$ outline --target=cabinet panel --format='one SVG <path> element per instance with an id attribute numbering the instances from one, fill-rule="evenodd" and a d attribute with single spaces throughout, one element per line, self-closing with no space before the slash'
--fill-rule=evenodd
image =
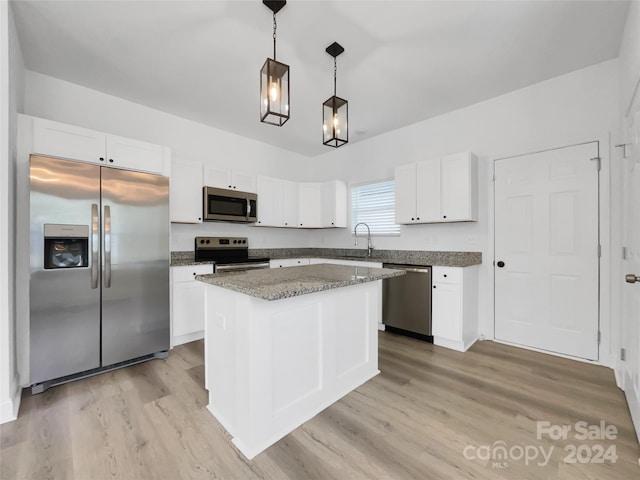
<path id="1" fill-rule="evenodd" d="M 283 180 L 281 184 L 281 189 L 282 197 L 281 201 L 282 219 L 282 226 L 287 227 L 297 227 L 299 222 L 299 191 L 297 182 Z"/>
<path id="2" fill-rule="evenodd" d="M 440 337 L 448 340 L 459 341 L 462 339 L 462 298 L 461 286 L 454 284 L 446 284 L 436 283 L 433 285 L 432 306 L 432 328 L 434 337 Z"/>
<path id="3" fill-rule="evenodd" d="M 441 213 L 443 221 L 469 220 L 472 218 L 470 200 L 471 202 L 471 182 L 472 178 L 470 155 L 466 152 L 462 153 L 443 157 L 441 163 L 441 186 L 442 190 L 441 199 Z"/>
<path id="4" fill-rule="evenodd" d="M 195 339 L 193 334 L 204 331 L 205 303 L 205 284 L 194 279 L 195 275 L 213 273 L 213 264 L 171 267 L 172 289 L 172 304 L 171 325 L 172 339 L 171 344 L 174 346 L 181 343 Z"/>
<path id="5" fill-rule="evenodd" d="M 288 259 L 270 260 L 270 268 L 282 268 L 295 266 L 308 265 L 310 264 L 310 260 L 307 258 L 297 258 L 292 259 Z"/>
<path id="6" fill-rule="evenodd" d="M 346 227 L 347 219 L 347 205 L 346 184 L 336 180 L 322 183 L 322 225 L 325 227 Z"/>
<path id="7" fill-rule="evenodd" d="M 169 173 L 164 171 L 163 166 L 164 157 L 163 154 L 163 147 L 154 144 L 112 135 L 106 135 L 106 152 L 108 165 L 135 170 L 156 173 Z"/>
<path id="8" fill-rule="evenodd" d="M 418 163 L 416 167 L 416 221 L 423 222 L 436 222 L 440 220 L 441 176 L 441 166 L 440 159 L 430 159 Z"/>
<path id="9" fill-rule="evenodd" d="M 322 228 L 322 184 L 318 183 L 301 183 L 298 190 L 299 194 L 299 211 L 298 226 L 301 228 Z"/>
<path id="10" fill-rule="evenodd" d="M 401 224 L 411 223 L 415 222 L 416 212 L 416 163 L 407 165 L 396 167 L 394 176 L 395 180 L 395 217 L 396 223 Z"/>
<path id="11" fill-rule="evenodd" d="M 216 187 L 217 188 L 232 189 L 233 187 L 230 169 L 216 167 L 210 166 L 204 166 L 204 186 Z"/>
<path id="12" fill-rule="evenodd" d="M 231 189 L 253 193 L 257 193 L 257 187 L 256 176 L 243 171 L 213 166 L 205 166 L 204 173 L 204 182 L 205 186 L 227 189 Z"/>
<path id="13" fill-rule="evenodd" d="M 259 200 L 258 205 L 258 214 L 256 226 L 281 226 L 282 209 L 281 204 L 281 185 L 282 181 L 275 178 L 259 176 L 257 179 L 257 192 Z"/>
<path id="14" fill-rule="evenodd" d="M 171 222 L 180 223 L 202 223 L 203 202 L 202 199 L 203 175 L 203 167 L 201 163 L 197 162 L 191 162 L 179 159 L 172 159 L 172 174 L 170 184 L 170 210 Z"/>
<path id="15" fill-rule="evenodd" d="M 37 153 L 47 155 L 102 164 L 106 164 L 106 137 L 104 133 L 38 118 L 33 118 L 34 129 L 33 134 L 33 153 Z"/>

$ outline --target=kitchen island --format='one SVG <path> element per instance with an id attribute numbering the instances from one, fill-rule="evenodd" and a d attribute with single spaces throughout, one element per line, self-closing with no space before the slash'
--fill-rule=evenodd
<path id="1" fill-rule="evenodd" d="M 208 409 L 233 437 L 233 442 L 244 455 L 250 459 L 351 391 L 378 374 L 377 327 L 381 319 L 381 280 L 406 273 L 398 270 L 325 264 L 277 269 L 257 270 L 235 274 L 200 275 L 195 278 L 206 283 L 205 356 L 205 386 L 209 392 Z"/>

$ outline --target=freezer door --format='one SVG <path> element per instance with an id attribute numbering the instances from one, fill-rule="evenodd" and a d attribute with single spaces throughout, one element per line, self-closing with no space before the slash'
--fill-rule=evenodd
<path id="1" fill-rule="evenodd" d="M 123 361 L 168 349 L 170 321 L 169 312 L 169 227 L 168 178 L 162 176 L 102 167 L 102 223 L 103 245 L 102 300 L 102 365 L 107 366 Z"/>
<path id="2" fill-rule="evenodd" d="M 100 367 L 100 333 L 99 242 L 100 166 L 32 155 L 30 161 L 30 383 L 37 383 Z"/>

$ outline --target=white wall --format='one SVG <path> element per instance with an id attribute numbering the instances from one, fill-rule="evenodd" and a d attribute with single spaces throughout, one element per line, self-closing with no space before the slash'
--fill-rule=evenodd
<path id="1" fill-rule="evenodd" d="M 608 206 L 609 179 L 608 175 L 609 133 L 617 130 L 618 98 L 618 61 L 612 60 L 574 72 L 364 141 L 346 146 L 313 159 L 311 176 L 318 178 L 339 178 L 353 183 L 392 177 L 394 166 L 469 149 L 479 156 L 479 221 L 475 223 L 402 226 L 400 237 L 376 237 L 373 243 L 376 248 L 483 251 L 483 263 L 481 270 L 481 332 L 488 338 L 493 338 L 493 262 L 492 229 L 493 161 L 498 158 L 604 138 L 606 144 L 601 152 L 605 163 L 602 175 L 602 201 Z M 345 247 L 352 245 L 350 231 L 322 232 L 320 241 L 324 246 Z M 604 227 L 608 226 L 608 209 L 603 216 Z M 352 132 L 358 125 L 351 125 Z M 609 318 L 607 309 L 605 321 Z"/>
<path id="2" fill-rule="evenodd" d="M 16 113 L 24 108 L 24 81 L 25 69 L 12 13 L 8 2 L 0 2 L 0 73 L 0 103 L 3 107 L 0 113 L 0 196 L 0 424 L 16 418 L 20 401 L 20 391 L 16 374 L 15 308 L 15 185 L 13 180 L 15 176 L 16 139 L 17 126 Z"/>
<path id="3" fill-rule="evenodd" d="M 24 113 L 40 117 L 167 146 L 172 149 L 172 156 L 184 159 L 201 161 L 206 164 L 230 167 L 255 173 L 299 181 L 307 178 L 310 160 L 301 155 L 207 126 L 71 83 L 27 70 L 26 81 L 26 101 Z M 193 250 L 193 238 L 197 235 L 227 235 L 248 236 L 251 247 L 309 246 L 310 232 L 217 223 L 207 223 L 199 225 L 172 224 L 171 250 Z"/>

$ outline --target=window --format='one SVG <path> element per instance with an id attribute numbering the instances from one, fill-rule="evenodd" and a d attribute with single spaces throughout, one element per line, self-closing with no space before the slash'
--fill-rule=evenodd
<path id="1" fill-rule="evenodd" d="M 395 223 L 395 211 L 394 180 L 374 183 L 351 186 L 351 231 L 353 232 L 355 225 L 361 222 L 366 223 L 370 228 L 372 235 L 400 235 L 400 226 Z M 361 233 L 367 229 L 360 226 L 359 233 Z"/>

